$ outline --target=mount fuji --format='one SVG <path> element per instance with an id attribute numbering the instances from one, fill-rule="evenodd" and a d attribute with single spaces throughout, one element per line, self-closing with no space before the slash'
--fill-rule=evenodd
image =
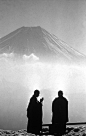
<path id="1" fill-rule="evenodd" d="M 81 60 L 86 59 L 86 56 L 82 54 L 66 44 L 66 43 L 59 39 L 55 35 L 51 34 L 44 29 L 39 26 L 35 27 L 22 27 L 1 38 L 0 41 L 0 57 L 4 56 L 7 57 L 7 56 L 10 57 L 15 56 L 21 58 L 21 57 L 26 60 L 26 59 L 28 60 L 45 61 L 56 61 L 61 60 L 69 61 L 77 61 Z"/>

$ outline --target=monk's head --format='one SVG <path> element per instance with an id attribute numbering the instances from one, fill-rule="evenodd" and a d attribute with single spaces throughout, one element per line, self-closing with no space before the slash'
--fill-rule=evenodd
<path id="1" fill-rule="evenodd" d="M 36 89 L 34 92 L 34 96 L 37 97 L 39 96 L 40 92 L 40 91 Z"/>
<path id="2" fill-rule="evenodd" d="M 63 96 L 63 91 L 61 90 L 58 91 L 58 95 L 59 97 Z"/>

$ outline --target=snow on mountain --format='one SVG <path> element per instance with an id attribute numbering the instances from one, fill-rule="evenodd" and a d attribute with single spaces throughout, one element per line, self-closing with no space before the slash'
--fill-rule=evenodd
<path id="1" fill-rule="evenodd" d="M 44 29 L 39 26 L 35 27 L 22 27 L 1 38 L 0 41 L 0 54 L 4 54 L 3 53 L 7 54 L 7 55 L 12 53 L 13 54 L 16 56 L 20 57 L 23 56 L 23 59 L 30 58 L 35 58 L 32 56 L 35 56 L 36 59 L 40 61 L 43 60 L 54 61 L 61 60 L 61 59 L 70 61 L 73 60 L 73 61 L 76 60 L 85 59 L 86 57 L 86 56 L 80 53 L 71 47 L 69 46 L 64 42 L 54 35 L 51 34 Z"/>

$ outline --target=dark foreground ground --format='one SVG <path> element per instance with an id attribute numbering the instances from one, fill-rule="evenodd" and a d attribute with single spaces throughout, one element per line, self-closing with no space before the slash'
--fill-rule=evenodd
<path id="1" fill-rule="evenodd" d="M 64 136 L 86 136 L 86 126 L 67 127 L 67 131 L 66 134 Z M 12 130 L 2 130 L 2 129 L 0 129 L 0 136 L 36 136 L 32 134 L 28 134 L 24 128 L 23 130 L 13 131 Z M 43 131 L 44 133 L 47 132 L 47 129 L 45 129 Z M 47 136 L 44 134 L 43 136 Z M 48 135 L 47 135 L 48 136 Z M 50 135 L 49 136 L 50 136 Z M 52 136 L 52 135 L 51 135 Z"/>

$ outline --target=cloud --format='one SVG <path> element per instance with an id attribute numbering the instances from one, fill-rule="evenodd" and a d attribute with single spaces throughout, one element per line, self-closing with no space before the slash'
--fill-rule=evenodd
<path id="1" fill-rule="evenodd" d="M 14 56 L 14 54 L 12 53 L 6 54 L 8 53 L 2 53 L 4 54 L 0 54 L 0 58 L 4 58 L 2 57 L 7 58 L 13 58 Z"/>
<path id="2" fill-rule="evenodd" d="M 33 53 L 28 56 L 25 54 L 23 56 L 23 60 L 28 61 L 38 61 L 39 59 L 39 57 L 35 56 Z M 0 54 L 0 59 L 5 58 L 3 59 L 8 58 L 9 58 L 13 59 L 15 55 L 14 53 L 8 53 L 10 54 L 6 53 L 2 53 L 4 54 Z"/>
<path id="3" fill-rule="evenodd" d="M 23 60 L 28 61 L 38 61 L 40 59 L 32 53 L 31 55 L 27 56 L 28 55 L 23 55 Z"/>

